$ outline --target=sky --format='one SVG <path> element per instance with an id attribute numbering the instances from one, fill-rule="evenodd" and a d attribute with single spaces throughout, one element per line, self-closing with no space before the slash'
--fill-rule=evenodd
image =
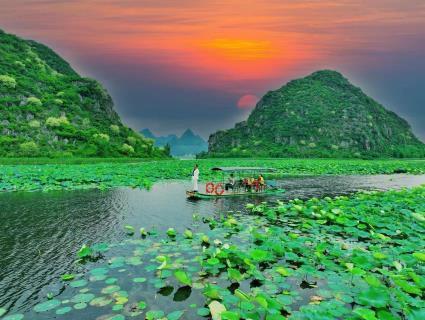
<path id="1" fill-rule="evenodd" d="M 255 104 L 266 92 L 280 87 L 290 80 L 304 76 L 321 69 L 336 69 L 372 97 L 410 122 L 415 133 L 425 142 L 425 1 L 421 0 L 332 0 L 71 0 L 0 0 L 0 28 L 7 32 L 44 43 L 64 57 L 81 75 L 96 78 L 107 88 L 124 123 L 137 130 L 147 127 L 157 134 L 181 133 L 188 127 L 205 137 L 217 130 L 230 128 L 237 122 L 246 119 Z"/>

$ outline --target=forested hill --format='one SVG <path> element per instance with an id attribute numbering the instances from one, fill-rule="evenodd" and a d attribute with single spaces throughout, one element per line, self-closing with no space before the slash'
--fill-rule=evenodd
<path id="1" fill-rule="evenodd" d="M 36 42 L 25 40 L 0 30 L 0 157 L 11 156 L 101 156 L 116 157 L 120 156 L 161 157 L 165 156 L 164 151 L 153 146 L 153 141 L 143 137 L 131 129 L 123 125 L 118 115 L 114 110 L 114 104 L 109 94 L 97 81 L 79 76 L 66 61 L 49 48 Z"/>
<path id="2" fill-rule="evenodd" d="M 388 110 L 354 86 L 337 71 L 323 70 L 314 73 L 304 78 L 291 81 L 279 89 L 267 93 L 258 103 L 246 121 L 237 124 L 233 129 L 217 132 L 209 137 L 209 156 L 278 157 L 425 157 L 425 145 L 415 137 L 408 123 L 393 112 Z"/>

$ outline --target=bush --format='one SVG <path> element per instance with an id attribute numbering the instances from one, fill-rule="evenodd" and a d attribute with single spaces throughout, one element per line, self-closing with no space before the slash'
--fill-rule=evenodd
<path id="1" fill-rule="evenodd" d="M 121 152 L 128 155 L 129 154 L 133 154 L 135 152 L 133 147 L 125 143 L 124 143 L 121 148 Z"/>
<path id="2" fill-rule="evenodd" d="M 0 75 L 0 86 L 10 89 L 12 89 L 16 87 L 16 81 L 13 77 L 6 75 Z"/>
<path id="3" fill-rule="evenodd" d="M 39 128 L 40 126 L 40 122 L 37 120 L 32 120 L 29 122 L 29 126 L 32 128 Z"/>
<path id="4" fill-rule="evenodd" d="M 128 143 L 132 146 L 135 146 L 137 143 L 137 139 L 135 137 L 129 136 L 127 139 Z"/>
<path id="5" fill-rule="evenodd" d="M 23 155 L 28 156 L 32 156 L 37 155 L 39 150 L 38 146 L 35 142 L 31 141 L 27 142 L 20 144 L 20 150 Z"/>
<path id="6" fill-rule="evenodd" d="M 110 138 L 108 134 L 101 133 L 97 133 L 93 135 L 93 139 L 94 138 L 96 142 L 106 143 L 110 141 Z"/>
<path id="7" fill-rule="evenodd" d="M 117 125 L 111 125 L 110 128 L 113 133 L 118 134 L 119 134 L 120 130 L 119 126 Z"/>
<path id="8" fill-rule="evenodd" d="M 31 106 L 35 106 L 39 107 L 43 105 L 42 104 L 41 100 L 35 97 L 31 97 L 27 98 L 27 104 Z"/>
<path id="9" fill-rule="evenodd" d="M 58 118 L 52 117 L 47 118 L 46 123 L 47 126 L 52 127 L 59 127 L 63 125 L 68 125 L 69 123 L 69 122 L 65 116 L 62 116 Z"/>
<path id="10" fill-rule="evenodd" d="M 19 61 L 15 61 L 14 64 L 16 67 L 23 69 L 25 68 L 25 64 L 23 62 Z"/>
<path id="11" fill-rule="evenodd" d="M 53 102 L 57 105 L 63 106 L 62 105 L 64 104 L 63 100 L 59 99 L 54 99 Z"/>

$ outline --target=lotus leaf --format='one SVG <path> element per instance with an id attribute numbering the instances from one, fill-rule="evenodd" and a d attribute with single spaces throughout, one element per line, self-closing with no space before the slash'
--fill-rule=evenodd
<path id="1" fill-rule="evenodd" d="M 42 303 L 38 304 L 34 306 L 34 311 L 37 312 L 45 312 L 53 309 L 57 307 L 61 304 L 61 301 L 60 301 L 56 299 L 52 299 Z"/>
<path id="2" fill-rule="evenodd" d="M 178 281 L 185 285 L 191 286 L 192 284 L 192 280 L 185 271 L 181 270 L 176 270 L 174 273 L 174 275 Z"/>
<path id="3" fill-rule="evenodd" d="M 111 303 L 112 303 L 112 299 L 104 296 L 99 296 L 101 297 L 97 297 L 90 301 L 90 305 L 92 306 L 101 307 L 105 306 Z"/>
<path id="4" fill-rule="evenodd" d="M 9 315 L 3 318 L 2 320 L 20 320 L 24 319 L 24 315 L 22 314 L 12 314 L 14 315 Z"/>
<path id="5" fill-rule="evenodd" d="M 360 303 L 364 305 L 372 306 L 377 308 L 384 307 L 388 304 L 390 300 L 390 296 L 385 288 L 375 287 L 370 287 L 370 288 L 360 293 L 358 298 Z"/>
<path id="6" fill-rule="evenodd" d="M 63 307 L 59 309 L 57 309 L 55 313 L 58 315 L 62 315 L 67 313 L 73 310 L 72 309 L 72 308 L 68 306 L 64 307 Z"/>

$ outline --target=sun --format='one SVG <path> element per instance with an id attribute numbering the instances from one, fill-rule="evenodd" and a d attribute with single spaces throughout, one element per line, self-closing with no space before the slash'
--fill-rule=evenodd
<path id="1" fill-rule="evenodd" d="M 271 42 L 263 40 L 228 38 L 215 38 L 201 43 L 201 46 L 212 54 L 225 58 L 233 60 L 247 61 L 267 59 L 273 57 L 275 51 L 271 43 Z"/>

